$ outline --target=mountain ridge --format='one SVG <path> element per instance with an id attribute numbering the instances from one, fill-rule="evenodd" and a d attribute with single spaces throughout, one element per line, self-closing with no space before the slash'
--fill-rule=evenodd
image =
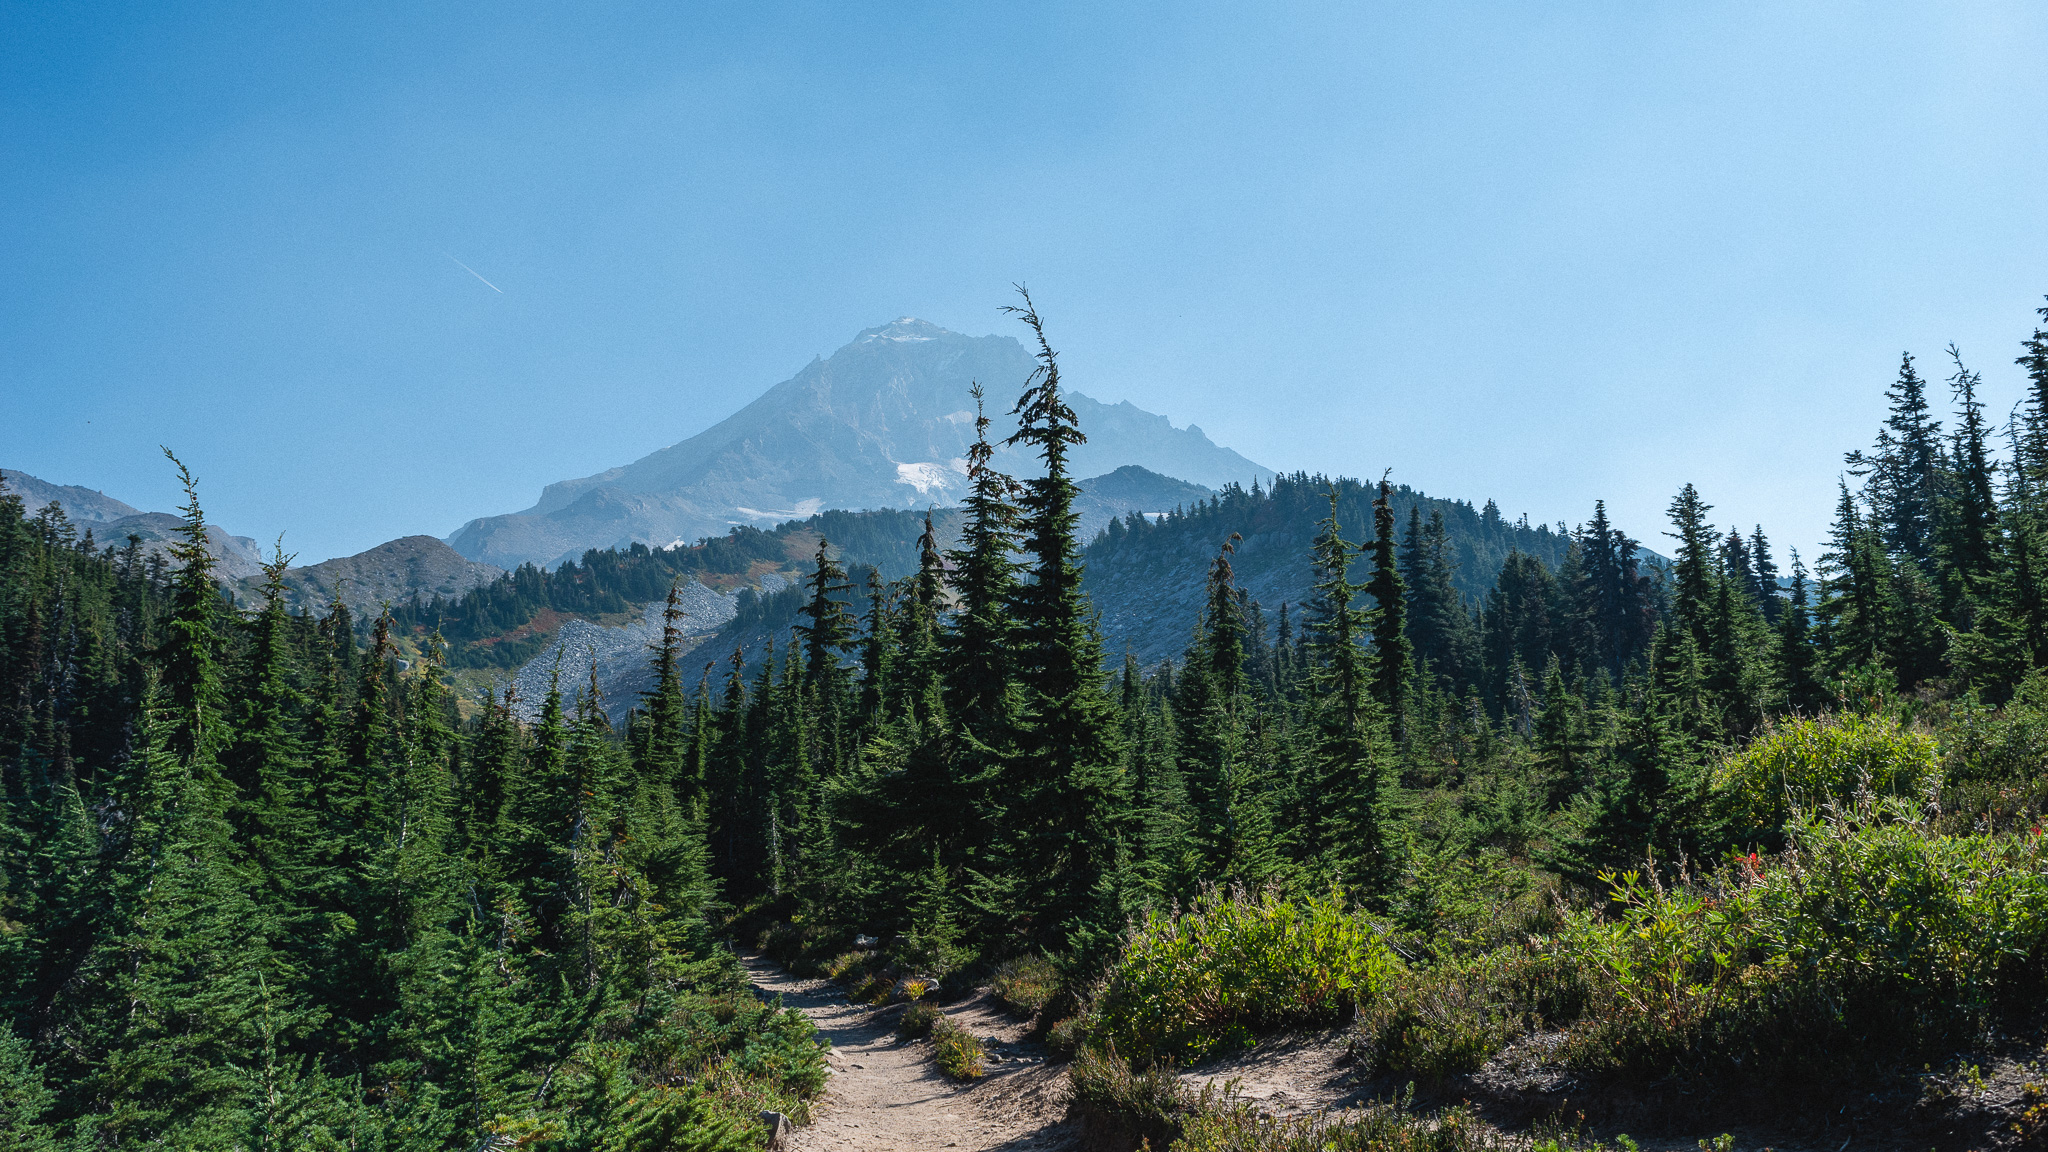
<path id="1" fill-rule="evenodd" d="M 592 548 L 688 543 L 740 524 L 767 525 L 825 510 L 951 505 L 966 489 L 966 451 L 975 434 L 971 383 L 980 382 L 996 396 L 989 412 L 998 468 L 1028 476 L 1037 464 L 1027 451 L 999 443 L 1015 426 L 1008 412 L 1008 393 L 1025 382 L 1036 365 L 1022 344 L 1007 335 L 969 337 L 912 317 L 863 331 L 829 357 L 820 357 L 711 428 L 622 466 L 548 485 L 525 511 L 471 520 L 446 539 L 462 555 L 509 568 L 528 561 L 552 566 Z M 1196 426 L 1181 428 L 1128 402 L 1107 405 L 1070 389 L 1067 395 L 1090 439 L 1073 450 L 1070 469 L 1076 475 L 1107 474 L 1128 463 L 1206 488 L 1271 479 L 1274 471 L 1216 444 Z"/>

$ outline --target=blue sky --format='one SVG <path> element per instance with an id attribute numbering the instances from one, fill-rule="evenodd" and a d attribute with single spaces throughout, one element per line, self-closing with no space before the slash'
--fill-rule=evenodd
<path id="1" fill-rule="evenodd" d="M 1166 413 L 1272 467 L 1395 476 L 1428 491 L 1577 523 L 1604 496 L 1620 523 L 1660 548 L 1664 505 L 1689 480 L 1730 520 L 1809 547 L 1824 534 L 1842 451 L 1868 441 L 1902 349 L 1942 376 L 1941 348 L 1957 341 L 2001 411 L 2021 393 L 2013 358 L 2048 284 L 2048 6 L 2015 4 L 714 5 L 0 5 L 0 463 L 160 509 L 176 503 L 159 442 L 192 464 L 214 520 L 316 559 L 530 505 L 542 484 L 626 462 L 703 429 L 861 329 L 908 313 L 974 334 L 1001 330 L 1011 282 L 1030 283 L 1077 389 Z"/>

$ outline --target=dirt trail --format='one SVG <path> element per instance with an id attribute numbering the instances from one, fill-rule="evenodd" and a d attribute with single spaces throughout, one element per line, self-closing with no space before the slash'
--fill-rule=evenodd
<path id="1" fill-rule="evenodd" d="M 1063 1067 L 1045 1065 L 1042 1048 L 1025 1039 L 1026 1026 L 1009 1018 L 981 995 L 945 1009 L 955 1022 L 988 1044 L 988 1075 L 972 1085 L 957 1085 L 935 1067 L 928 1043 L 900 1040 L 893 1031 L 901 1008 L 874 1009 L 848 1002 L 843 991 L 828 981 L 795 978 L 762 956 L 743 957 L 755 987 L 806 1013 L 833 1046 L 827 1062 L 831 1072 L 825 1097 L 814 1108 L 814 1123 L 796 1130 L 786 1146 L 796 1152 L 906 1152 L 939 1149 L 1068 1152 L 1079 1145 L 1065 1114 Z"/>

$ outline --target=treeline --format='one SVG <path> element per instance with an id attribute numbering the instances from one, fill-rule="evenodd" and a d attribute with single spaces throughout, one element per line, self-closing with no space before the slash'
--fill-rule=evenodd
<path id="1" fill-rule="evenodd" d="M 1351 540 L 1371 537 L 1373 489 L 1353 479 L 1298 473 L 1277 477 L 1268 489 L 1231 485 L 1210 499 L 1154 517 L 1128 515 L 1111 524 L 1084 549 L 1089 597 L 1104 612 L 1104 636 L 1112 654 L 1135 653 L 1147 666 L 1180 655 L 1191 622 L 1200 613 L 1202 576 L 1222 539 L 1241 536 L 1234 558 L 1237 584 L 1268 613 L 1310 597 L 1312 545 L 1329 515 L 1328 494 L 1335 490 L 1342 529 Z M 1482 600 L 1505 565 L 1535 559 L 1554 572 L 1565 559 L 1575 537 L 1568 529 L 1504 520 L 1491 500 L 1478 510 L 1467 502 L 1430 498 L 1398 484 L 1388 494 L 1398 525 L 1406 526 L 1405 550 L 1417 556 L 1427 549 L 1449 585 L 1443 603 Z M 1366 565 L 1360 556 L 1353 561 L 1354 575 Z"/>

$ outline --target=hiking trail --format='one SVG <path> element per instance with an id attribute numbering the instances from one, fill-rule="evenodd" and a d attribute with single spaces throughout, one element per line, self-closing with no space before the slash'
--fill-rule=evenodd
<path id="1" fill-rule="evenodd" d="M 959 1025 L 984 1042 L 988 1052 L 987 1076 L 970 1084 L 957 1084 L 936 1067 L 929 1042 L 903 1040 L 894 1031 L 902 1007 L 873 1008 L 849 1002 L 843 990 L 829 981 L 794 977 L 762 955 L 742 956 L 754 987 L 805 1013 L 832 1046 L 826 1061 L 830 1074 L 824 1096 L 812 1106 L 813 1123 L 795 1129 L 783 1146 L 793 1152 L 916 1152 L 932 1149 L 1073 1152 L 1080 1144 L 1067 1115 L 1065 1066 L 1047 1064 L 1043 1047 L 1027 1038 L 1029 1027 L 1004 1013 L 984 991 L 943 1009 Z"/>

